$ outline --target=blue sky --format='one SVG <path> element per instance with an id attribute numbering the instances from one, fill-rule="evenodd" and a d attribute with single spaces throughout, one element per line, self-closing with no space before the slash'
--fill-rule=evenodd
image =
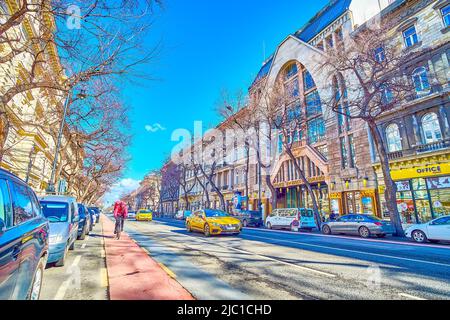
<path id="1" fill-rule="evenodd" d="M 124 96 L 131 109 L 130 114 L 133 139 L 128 151 L 131 157 L 121 183 L 114 187 L 114 194 L 127 191 L 137 186 L 137 182 L 149 171 L 160 167 L 176 143 L 170 141 L 172 131 L 178 128 L 193 130 L 193 121 L 202 120 L 205 126 L 213 126 L 221 120 L 214 109 L 223 89 L 233 92 L 248 88 L 259 70 L 264 59 L 274 52 L 278 44 L 290 34 L 299 29 L 326 4 L 327 0 L 308 1 L 304 0 L 198 0 L 194 1 L 176 0 L 165 0 L 164 8 L 156 12 L 154 26 L 147 40 L 149 46 L 160 41 L 162 46 L 159 56 L 150 67 L 149 71 L 156 80 L 147 81 L 141 86 L 130 84 L 125 88 Z M 128 186 L 122 189 L 121 184 Z"/>

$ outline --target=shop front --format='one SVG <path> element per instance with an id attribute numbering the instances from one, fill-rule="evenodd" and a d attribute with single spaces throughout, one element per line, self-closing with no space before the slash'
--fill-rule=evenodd
<path id="1" fill-rule="evenodd" d="M 394 170 L 391 172 L 393 180 L 397 183 L 397 205 L 402 218 L 403 223 L 408 224 L 421 223 L 425 223 L 436 218 L 450 214 L 450 163 L 444 163 L 440 164 L 420 166 L 401 170 Z"/>
<path id="2" fill-rule="evenodd" d="M 376 190 L 372 189 L 366 189 L 368 190 L 363 190 L 340 192 L 335 192 L 331 193 L 330 198 L 330 212 L 337 215 L 358 214 L 377 215 L 376 200 Z"/>

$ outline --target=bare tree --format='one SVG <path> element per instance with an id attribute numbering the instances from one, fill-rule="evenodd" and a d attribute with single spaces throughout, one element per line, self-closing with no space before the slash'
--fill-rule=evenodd
<path id="1" fill-rule="evenodd" d="M 396 197 L 397 188 L 390 174 L 389 156 L 382 133 L 377 126 L 377 121 L 385 114 L 394 110 L 414 97 L 414 86 L 411 80 L 410 71 L 411 65 L 417 62 L 419 55 L 424 53 L 412 50 L 404 51 L 391 31 L 394 25 L 383 20 L 377 27 L 363 27 L 357 32 L 351 35 L 349 40 L 326 53 L 319 62 L 321 69 L 329 78 L 335 89 L 334 95 L 330 101 L 325 101 L 326 105 L 335 112 L 351 119 L 362 119 L 368 126 L 381 166 L 385 187 L 385 196 L 387 208 L 397 236 L 404 236 L 400 215 L 397 208 Z"/>

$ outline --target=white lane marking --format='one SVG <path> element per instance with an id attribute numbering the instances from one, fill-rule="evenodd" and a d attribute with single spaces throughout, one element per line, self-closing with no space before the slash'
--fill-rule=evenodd
<path id="1" fill-rule="evenodd" d="M 411 262 L 415 262 L 434 265 L 448 267 L 450 267 L 450 264 L 441 263 L 415 259 L 401 257 L 381 254 L 372 253 L 355 250 L 345 249 L 334 247 L 320 245 L 316 245 L 297 241 L 294 241 L 279 239 L 250 235 L 246 234 L 245 237 L 250 237 L 262 239 L 271 240 L 278 242 L 294 243 L 295 244 L 319 248 L 328 249 L 346 252 L 368 255 L 387 258 L 407 261 Z"/>
<path id="2" fill-rule="evenodd" d="M 69 286 L 69 285 L 73 279 L 72 279 L 71 275 L 69 275 L 69 279 L 65 280 L 59 288 L 54 298 L 54 300 L 63 300 L 64 297 Z M 70 268 L 74 268 L 77 267 L 81 259 L 81 256 L 79 255 L 75 257 L 75 259 Z"/>
<path id="3" fill-rule="evenodd" d="M 399 293 L 399 296 L 409 299 L 414 300 L 428 300 L 423 298 L 422 298 L 411 295 L 404 293 Z"/>
<path id="4" fill-rule="evenodd" d="M 85 239 L 86 242 L 89 241 L 90 237 L 88 234 Z"/>
<path id="5" fill-rule="evenodd" d="M 196 237 L 187 235 L 183 236 L 187 237 L 212 245 L 221 247 L 225 249 L 233 250 L 234 251 L 251 255 L 271 261 L 273 261 L 282 264 L 287 265 L 301 269 L 305 271 L 312 272 L 324 276 L 332 278 L 336 277 L 336 275 L 313 269 L 296 264 L 287 262 L 282 260 L 280 260 L 263 255 L 248 251 L 232 247 L 221 245 L 217 243 L 212 243 L 206 240 L 200 239 Z"/>
<path id="6" fill-rule="evenodd" d="M 85 249 L 87 244 L 85 242 L 83 245 L 82 243 L 81 249 Z"/>

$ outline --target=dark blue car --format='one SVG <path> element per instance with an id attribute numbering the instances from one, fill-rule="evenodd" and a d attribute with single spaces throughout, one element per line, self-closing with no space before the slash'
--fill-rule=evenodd
<path id="1" fill-rule="evenodd" d="M 33 191 L 21 180 L 12 174 L 0 169 L 0 300 L 23 300 L 28 299 L 35 300 L 39 299 L 44 269 L 48 258 L 49 226 L 48 221 L 42 214 L 38 199 Z"/>
<path id="2" fill-rule="evenodd" d="M 84 240 L 87 234 L 88 236 L 89 234 L 92 229 L 92 219 L 91 214 L 87 208 L 82 204 L 78 203 L 79 222 L 78 227 L 78 240 Z"/>

